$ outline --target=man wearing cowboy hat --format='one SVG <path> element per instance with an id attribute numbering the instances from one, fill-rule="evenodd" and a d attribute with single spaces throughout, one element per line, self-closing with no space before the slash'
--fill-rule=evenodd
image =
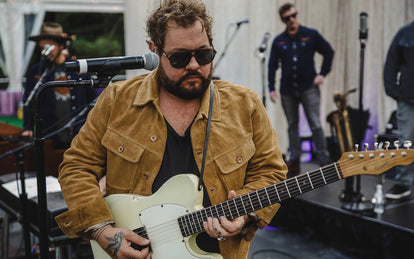
<path id="1" fill-rule="evenodd" d="M 64 33 L 61 25 L 53 22 L 44 22 L 39 35 L 31 36 L 28 39 L 36 42 L 41 51 L 41 59 L 39 63 L 33 65 L 28 71 L 23 100 L 25 104 L 24 113 L 23 136 L 32 136 L 34 123 L 33 116 L 33 101 L 28 98 L 35 87 L 50 81 L 67 80 L 90 79 L 90 74 L 78 74 L 75 72 L 68 72 L 64 71 L 64 63 L 73 60 L 68 57 L 68 53 L 66 47 L 70 44 L 74 37 Z M 51 133 L 63 127 L 69 121 L 80 112 L 80 110 L 94 100 L 98 93 L 93 88 L 73 88 L 57 87 L 43 91 L 42 96 L 42 103 L 41 107 L 43 123 L 43 136 Z M 69 130 L 57 134 L 51 137 L 55 148 L 68 148 L 73 137 L 78 131 L 81 125 L 78 124 Z"/>

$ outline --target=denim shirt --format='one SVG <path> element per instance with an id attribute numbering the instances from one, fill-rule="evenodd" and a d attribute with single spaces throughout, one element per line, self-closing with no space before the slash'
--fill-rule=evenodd
<path id="1" fill-rule="evenodd" d="M 387 95 L 395 99 L 401 98 L 408 103 L 414 104 L 414 22 L 409 23 L 411 24 L 406 25 L 399 30 L 395 36 L 391 44 L 388 52 L 383 75 L 385 90 Z"/>
<path id="2" fill-rule="evenodd" d="M 279 67 L 279 63 L 281 63 L 282 75 L 280 85 L 280 93 L 283 95 L 294 95 L 296 91 L 303 92 L 313 85 L 313 81 L 317 73 L 315 69 L 314 56 L 316 51 L 323 56 L 323 62 L 319 74 L 325 76 L 330 72 L 333 59 L 334 51 L 330 44 L 326 41 L 318 31 L 304 26 L 300 26 L 298 32 L 294 35 L 289 35 L 286 31 L 277 36 L 273 41 L 268 66 L 268 83 L 269 91 L 275 91 L 275 77 L 276 71 Z"/>

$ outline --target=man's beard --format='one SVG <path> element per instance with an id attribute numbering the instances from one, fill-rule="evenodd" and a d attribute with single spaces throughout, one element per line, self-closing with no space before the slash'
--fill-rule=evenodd
<path id="1" fill-rule="evenodd" d="M 191 71 L 186 74 L 177 81 L 172 80 L 168 78 L 162 66 L 159 66 L 158 75 L 158 81 L 161 87 L 162 87 L 170 93 L 177 97 L 181 99 L 188 100 L 192 100 L 200 98 L 203 96 L 211 81 L 212 77 L 212 68 L 207 77 L 203 77 L 202 74 L 196 71 Z M 181 86 L 184 80 L 193 76 L 198 76 L 201 80 L 201 86 L 196 87 L 194 82 L 190 83 L 192 87 L 188 88 Z"/>

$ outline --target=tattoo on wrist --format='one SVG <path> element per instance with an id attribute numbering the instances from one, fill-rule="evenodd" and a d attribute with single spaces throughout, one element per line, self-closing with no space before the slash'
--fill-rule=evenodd
<path id="1" fill-rule="evenodd" d="M 107 230 L 107 228 L 111 226 L 109 225 L 107 225 L 103 227 L 98 229 L 91 234 L 91 237 L 96 240 L 98 240 L 106 228 Z"/>
<path id="2" fill-rule="evenodd" d="M 104 236 L 105 238 L 108 242 L 109 243 L 106 249 L 105 249 L 110 256 L 116 256 L 120 248 L 124 237 L 124 233 L 122 232 L 117 232 L 119 233 L 115 233 L 113 237 L 105 236 Z"/>

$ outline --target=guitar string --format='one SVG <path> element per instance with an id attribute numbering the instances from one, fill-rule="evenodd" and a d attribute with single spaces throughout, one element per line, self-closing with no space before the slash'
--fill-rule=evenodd
<path id="1" fill-rule="evenodd" d="M 323 178 L 322 175 L 315 180 L 311 183 L 318 188 L 328 184 L 335 181 L 341 180 L 345 178 L 343 174 L 342 173 L 341 178 L 338 177 L 338 173 L 335 164 L 340 166 L 338 170 L 342 171 L 341 167 L 345 166 L 350 163 L 354 163 L 354 158 L 352 159 L 345 159 L 336 163 L 334 163 L 331 165 L 326 166 L 321 169 L 318 169 L 324 171 L 323 172 Z M 369 158 L 369 162 L 368 160 L 367 166 L 369 166 L 374 163 L 376 163 L 376 160 L 381 159 L 381 160 L 385 158 L 377 157 L 372 157 L 374 158 Z M 286 180 L 286 185 L 292 185 L 292 184 L 296 187 L 297 185 L 296 180 L 293 184 L 292 182 L 294 178 L 291 178 Z M 233 206 L 229 206 L 229 209 L 231 214 L 240 215 L 237 210 L 231 207 Z M 351 166 L 346 170 L 360 169 L 360 165 L 355 165 Z M 309 173 L 313 176 L 318 173 L 318 170 L 315 170 Z M 253 193 L 257 193 L 259 196 L 258 192 L 261 191 L 265 190 L 266 188 L 273 187 L 271 186 L 258 190 Z M 307 173 L 294 177 L 297 179 L 300 177 L 304 177 Z M 284 196 L 287 196 L 279 199 L 275 199 L 281 201 L 288 197 L 290 195 Z M 259 204 L 257 202 L 251 205 L 251 206 L 255 207 Z M 269 196 L 270 201 L 271 200 L 277 197 L 275 197 Z M 271 202 L 268 206 L 271 204 L 278 203 L 276 202 Z M 262 208 L 267 206 L 261 206 L 260 204 L 259 208 Z M 241 196 L 237 197 L 235 199 L 239 198 L 239 201 Z M 296 197 L 296 194 L 292 195 Z M 307 185 L 304 186 L 309 188 Z M 259 209 L 255 209 L 253 210 L 257 210 Z M 304 191 L 307 192 L 308 190 Z M 257 198 L 260 199 L 260 197 Z"/>
<path id="2" fill-rule="evenodd" d="M 304 173 L 292 178 L 290 178 L 282 182 L 251 192 L 256 194 L 260 200 L 260 196 L 258 192 L 262 191 L 262 192 L 274 186 L 285 182 L 289 190 L 289 185 L 293 185 L 295 190 L 294 189 L 290 196 L 296 196 L 295 192 L 298 186 L 296 180 L 303 182 L 302 181 L 301 176 L 305 182 L 309 181 L 307 174 L 312 175 L 310 182 L 317 188 L 321 187 L 335 181 L 344 179 L 345 178 L 342 173 L 342 167 L 354 163 L 355 159 L 359 159 L 357 162 L 362 161 L 358 157 L 351 159 L 345 159 L 311 172 Z M 203 217 L 202 212 L 203 211 L 207 214 L 207 208 L 184 215 L 180 217 L 187 226 L 187 228 L 191 227 L 190 232 L 196 233 L 204 231 L 204 229 L 198 226 L 200 221 L 200 215 L 202 221 L 206 216 Z M 223 205 L 223 203 L 227 203 L 227 205 L 223 206 L 225 211 L 229 211 L 232 215 L 240 215 L 238 208 L 234 208 L 226 201 L 219 204 L 214 205 L 208 208 L 214 207 L 219 216 L 223 213 L 218 212 L 217 205 Z M 179 219 L 175 219 L 164 223 L 154 227 L 150 228 L 152 234 L 158 234 L 161 230 L 163 235 L 165 235 L 165 225 L 171 225 L 171 223 Z M 274 195 L 276 194 L 276 189 L 274 194 L 265 194 L 269 197 L 270 201 L 274 200 L 281 201 L 289 197 L 286 190 L 281 194 L 287 197 L 280 197 L 280 199 Z M 385 155 L 384 157 L 378 157 L 368 158 L 367 166 L 375 164 L 377 159 L 386 159 Z M 235 206 L 237 206 L 237 202 L 240 204 L 244 204 L 242 198 L 246 198 L 246 194 L 235 198 Z M 361 168 L 360 162 L 355 165 L 350 166 L 346 169 L 350 171 Z M 259 205 L 259 201 L 249 203 L 245 203 L 254 209 Z M 322 170 L 324 177 L 320 176 L 312 181 L 312 177 L 319 172 L 317 171 Z M 309 184 L 305 184 L 301 187 L 305 190 L 301 193 L 308 192 Z M 338 177 L 338 173 L 335 164 L 339 165 L 338 170 L 341 170 L 341 178 Z M 266 206 L 259 206 L 260 209 L 271 205 L 270 204 Z M 177 232 L 175 226 L 173 226 L 175 234 Z M 262 203 L 268 204 L 270 202 L 268 201 Z M 246 207 L 243 207 L 244 211 L 246 211 Z M 278 202 L 272 202 L 273 205 Z M 190 219 L 191 216 L 194 219 Z M 368 151 L 367 154 L 371 152 Z M 299 190 L 299 195 L 301 194 Z M 212 213 L 214 217 L 214 213 Z"/>
<path id="3" fill-rule="evenodd" d="M 330 183 L 334 181 L 341 180 L 345 178 L 343 174 L 340 179 L 338 176 L 337 171 L 335 167 L 335 162 L 334 164 L 323 167 L 322 169 L 325 179 L 324 181 L 322 175 L 316 181 L 312 181 L 312 184 L 318 188 L 322 186 Z M 352 159 L 360 159 L 356 158 L 350 159 L 349 158 L 338 162 L 336 164 L 340 166 L 340 170 L 342 171 L 341 167 L 351 164 L 355 162 L 360 162 Z M 290 178 L 285 181 L 287 185 L 294 185 L 296 188 L 297 184 L 295 178 L 304 177 L 307 173 L 299 175 L 294 178 Z M 366 164 L 367 167 L 377 162 L 376 160 L 381 159 L 379 160 L 386 159 L 385 155 L 382 159 L 381 157 L 377 156 L 378 157 L 368 158 L 369 161 Z M 351 166 L 346 170 L 361 169 L 360 165 L 355 165 Z M 318 173 L 318 169 L 309 173 L 313 175 Z M 273 186 L 269 186 L 262 189 L 255 191 L 257 192 Z M 287 197 L 280 198 L 282 199 L 275 199 L 280 201 Z M 237 212 L 233 210 L 234 214 L 238 215 Z M 270 197 L 271 200 L 277 197 Z M 266 206 L 259 206 L 260 209 Z M 258 205 L 256 202 L 253 206 Z M 367 154 L 372 153 L 368 151 Z M 387 152 L 385 151 L 378 151 L 381 152 Z M 238 196 L 241 197 L 243 196 Z M 325 183 L 326 180 L 326 184 Z"/>

